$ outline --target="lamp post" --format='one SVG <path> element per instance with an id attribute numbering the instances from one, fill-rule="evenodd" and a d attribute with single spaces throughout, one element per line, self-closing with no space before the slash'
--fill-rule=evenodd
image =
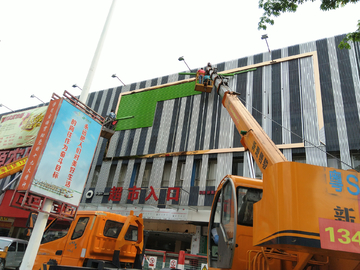
<path id="1" fill-rule="evenodd" d="M 265 34 L 261 36 L 261 39 L 264 40 L 265 39 L 268 49 L 269 53 L 270 53 L 270 57 L 271 57 L 271 53 L 267 40 L 268 36 L 269 35 Z"/>
<path id="2" fill-rule="evenodd" d="M 183 56 L 182 56 L 177 59 L 180 61 L 184 61 L 184 62 L 188 68 L 191 73 L 191 70 L 187 63 L 186 62 Z"/>
<path id="3" fill-rule="evenodd" d="M 75 88 L 79 88 L 82 92 L 82 88 L 80 88 L 77 84 L 73 84 L 72 87 Z"/>
<path id="4" fill-rule="evenodd" d="M 36 98 L 37 99 L 44 104 L 46 103 L 44 102 L 36 96 L 33 94 L 29 97 L 32 98 Z"/>
<path id="5" fill-rule="evenodd" d="M 15 111 L 2 104 L 0 104 L 0 107 L 4 107 L 13 112 Z"/>
<path id="6" fill-rule="evenodd" d="M 121 80 L 116 74 L 114 74 L 110 77 L 115 78 L 117 78 L 125 87 L 125 85 Z"/>

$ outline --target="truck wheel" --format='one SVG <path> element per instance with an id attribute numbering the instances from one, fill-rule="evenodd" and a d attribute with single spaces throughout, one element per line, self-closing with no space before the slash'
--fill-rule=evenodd
<path id="1" fill-rule="evenodd" d="M 5 268 L 5 261 L 2 259 L 0 259 L 0 270 L 4 270 Z"/>

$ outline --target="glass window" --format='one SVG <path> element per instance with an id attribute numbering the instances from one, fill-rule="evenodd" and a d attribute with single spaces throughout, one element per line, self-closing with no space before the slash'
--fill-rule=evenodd
<path id="1" fill-rule="evenodd" d="M 116 222 L 111 220 L 107 220 L 105 224 L 104 231 L 104 236 L 115 238 L 117 238 L 123 226 L 123 223 Z"/>
<path id="2" fill-rule="evenodd" d="M 262 190 L 250 188 L 239 188 L 237 189 L 238 213 L 238 224 L 241 225 L 249 226 L 253 226 L 253 205 L 261 199 L 262 195 Z"/>
<path id="3" fill-rule="evenodd" d="M 243 162 L 244 164 L 243 158 L 235 158 L 233 159 L 232 174 L 234 175 L 243 176 Z"/>
<path id="4" fill-rule="evenodd" d="M 9 246 L 8 251 L 16 251 L 16 242 L 14 242 Z"/>
<path id="5" fill-rule="evenodd" d="M 230 182 L 228 182 L 224 185 L 223 192 L 223 204 L 222 209 L 223 209 L 222 213 L 221 222 L 224 228 L 226 233 L 227 239 L 231 239 L 233 238 L 234 228 L 234 221 L 235 213 L 234 208 L 235 208 L 233 195 L 233 191 L 232 186 Z"/>
<path id="6" fill-rule="evenodd" d="M 117 183 L 117 187 L 123 187 L 125 180 L 125 178 L 127 170 L 127 165 L 125 164 L 121 164 L 121 166 L 119 178 Z"/>
<path id="7" fill-rule="evenodd" d="M 95 188 L 99 177 L 101 166 L 99 165 L 95 167 L 95 169 L 92 181 L 91 182 L 90 188 Z"/>
<path id="8" fill-rule="evenodd" d="M 18 243 L 18 251 L 20 251 L 24 252 L 26 248 L 26 245 L 23 243 Z"/>
<path id="9" fill-rule="evenodd" d="M 141 187 L 149 187 L 150 177 L 151 173 L 152 163 L 147 163 L 145 167 L 145 169 L 142 181 Z"/>
<path id="10" fill-rule="evenodd" d="M 67 220 L 63 220 L 55 219 L 44 233 L 41 242 L 41 244 L 50 242 L 61 238 L 67 235 L 69 229 L 71 224 L 71 221 Z"/>
<path id="11" fill-rule="evenodd" d="M 166 162 L 164 166 L 163 176 L 162 178 L 161 187 L 168 187 L 169 185 L 170 176 L 172 164 L 172 162 Z"/>
<path id="12" fill-rule="evenodd" d="M 109 175 L 106 186 L 108 187 L 112 187 L 113 182 L 116 170 L 117 165 L 111 165 Z"/>
<path id="13" fill-rule="evenodd" d="M 213 160 L 209 160 L 208 165 L 207 175 L 206 182 L 206 186 L 215 186 L 216 184 L 216 180 L 217 164 L 217 160 L 215 159 L 211 159 Z"/>
<path id="14" fill-rule="evenodd" d="M 184 162 L 178 162 L 176 173 L 175 183 L 175 187 L 182 187 L 184 178 L 185 176 L 185 169 L 186 163 Z"/>
<path id="15" fill-rule="evenodd" d="M 89 220 L 89 217 L 83 217 L 79 218 L 78 222 L 75 227 L 73 234 L 71 238 L 73 240 L 79 238 L 83 235 L 87 224 Z"/>
<path id="16" fill-rule="evenodd" d="M 129 226 L 129 228 L 126 234 L 125 235 L 125 240 L 132 241 L 137 241 L 138 239 L 138 228 L 135 226 Z"/>

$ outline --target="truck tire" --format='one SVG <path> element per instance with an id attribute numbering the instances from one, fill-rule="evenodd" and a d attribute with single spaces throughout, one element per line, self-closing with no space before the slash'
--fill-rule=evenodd
<path id="1" fill-rule="evenodd" d="M 5 260 L 4 259 L 0 259 L 0 270 L 4 270 L 5 268 Z"/>

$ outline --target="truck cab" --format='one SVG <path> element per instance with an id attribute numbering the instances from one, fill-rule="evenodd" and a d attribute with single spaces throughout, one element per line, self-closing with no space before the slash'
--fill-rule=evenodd
<path id="1" fill-rule="evenodd" d="M 129 216 L 124 216 L 112 213 L 99 211 L 79 211 L 73 221 L 62 219 L 56 219 L 51 222 L 45 230 L 33 269 L 36 270 L 42 269 L 42 264 L 74 266 L 83 266 L 96 268 L 100 266 L 105 267 L 129 267 L 133 268 L 141 258 L 143 246 L 143 223 L 142 216 L 137 217 L 131 212 Z"/>

